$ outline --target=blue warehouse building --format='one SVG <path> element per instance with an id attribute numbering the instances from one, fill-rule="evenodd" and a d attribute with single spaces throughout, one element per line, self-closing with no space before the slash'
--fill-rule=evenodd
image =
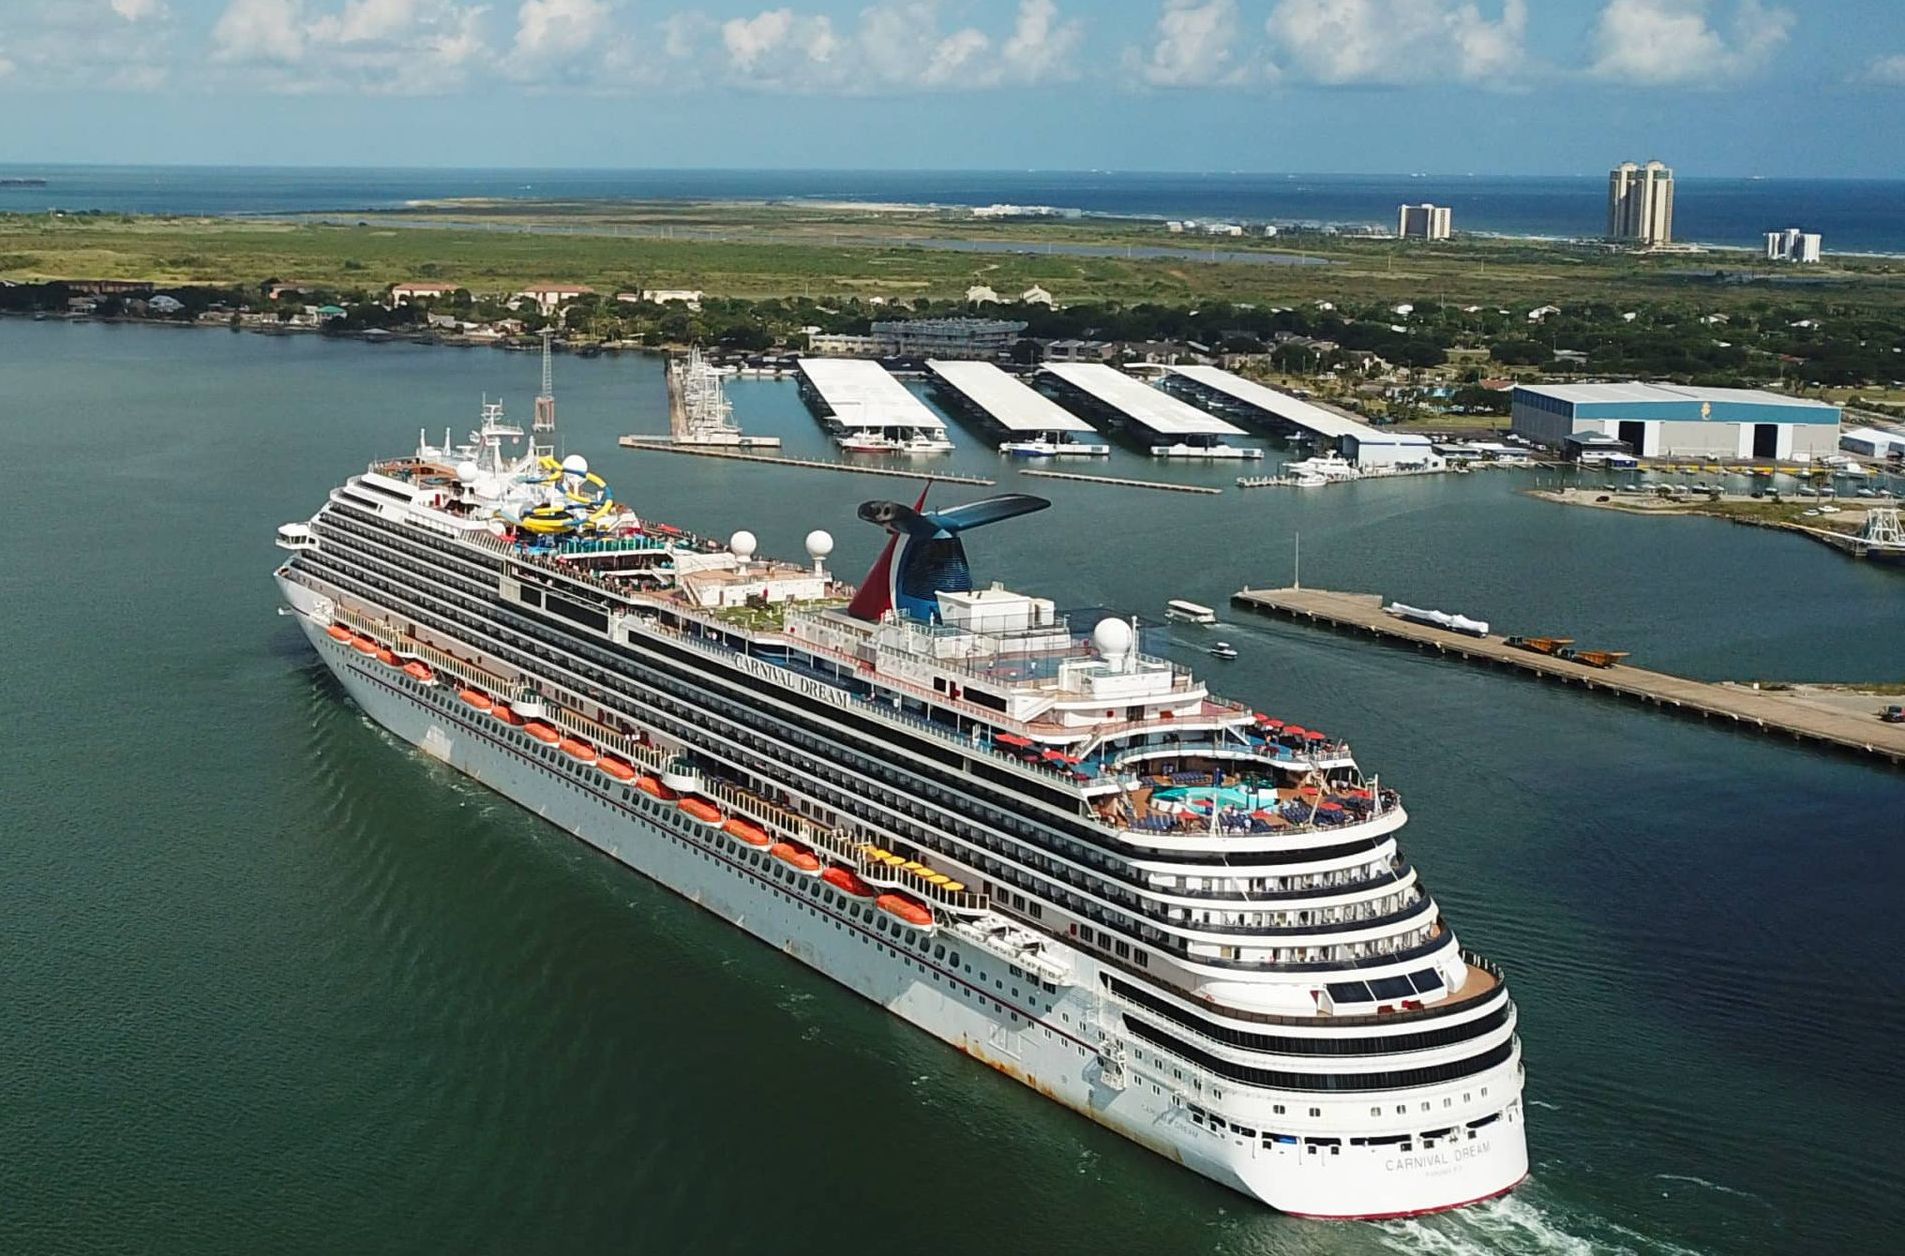
<path id="1" fill-rule="evenodd" d="M 1834 454 L 1838 449 L 1841 413 L 1836 406 L 1765 391 L 1643 383 L 1516 386 L 1512 396 L 1513 432 L 1557 449 L 1571 436 L 1596 433 L 1616 438 L 1642 457 L 1683 456 L 1750 459 L 1810 459 Z"/>

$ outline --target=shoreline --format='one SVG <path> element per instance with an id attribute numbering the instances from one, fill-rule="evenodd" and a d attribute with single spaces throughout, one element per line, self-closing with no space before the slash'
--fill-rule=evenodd
<path id="1" fill-rule="evenodd" d="M 1687 502 L 1647 498 L 1623 501 L 1607 493 L 1590 489 L 1566 488 L 1560 489 L 1529 488 L 1520 490 L 1528 496 L 1558 505 L 1581 507 L 1630 515 L 1660 518 L 1710 518 L 1734 524 L 1796 534 L 1833 549 L 1848 557 L 1862 559 L 1867 556 L 1852 549 L 1857 527 L 1866 519 L 1866 498 L 1839 508 L 1847 514 L 1847 530 L 1815 527 L 1785 519 L 1760 518 L 1712 508 L 1713 502 Z M 1785 503 L 1796 510 L 1805 508 L 1802 503 Z M 1897 501 L 1873 504 L 1900 505 Z M 1647 505 L 1648 501 L 1660 501 L 1659 505 Z M 1736 497 L 1733 502 L 1752 501 Z"/>

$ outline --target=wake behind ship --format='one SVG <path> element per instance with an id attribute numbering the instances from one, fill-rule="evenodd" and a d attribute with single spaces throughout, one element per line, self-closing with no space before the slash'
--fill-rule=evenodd
<path id="1" fill-rule="evenodd" d="M 941 510 L 875 501 L 860 514 L 890 535 L 878 565 L 857 590 L 825 571 L 832 538 L 812 533 L 807 566 L 762 559 L 745 531 L 720 544 L 635 516 L 579 456 L 558 461 L 489 408 L 472 439 L 377 463 L 339 487 L 310 521 L 281 526 L 278 580 L 290 612 L 357 704 L 396 734 L 952 1045 L 1157 1152 L 1285 1212 L 1325 1218 L 1391 1218 L 1452 1208 L 1510 1191 L 1527 1172 L 1516 1012 L 1499 969 L 1463 949 L 1395 841 L 1407 817 L 1399 796 L 1362 772 L 1344 743 L 1215 696 L 1185 668 L 1143 653 L 1133 625 L 1113 617 L 1076 629 L 1047 600 L 972 581 L 963 534 L 1046 506 L 1016 494 Z"/>

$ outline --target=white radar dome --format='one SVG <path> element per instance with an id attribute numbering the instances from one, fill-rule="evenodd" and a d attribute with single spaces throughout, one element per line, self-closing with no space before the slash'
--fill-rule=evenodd
<path id="1" fill-rule="evenodd" d="M 1134 634 L 1131 625 L 1122 619 L 1108 617 L 1102 620 L 1095 626 L 1092 636 L 1093 644 L 1100 654 L 1109 657 L 1121 656 L 1130 652 L 1133 646 Z"/>
<path id="2" fill-rule="evenodd" d="M 809 533 L 805 540 L 806 551 L 812 559 L 819 560 L 828 557 L 833 551 L 835 542 L 830 533 L 824 530 L 814 530 Z"/>
<path id="3" fill-rule="evenodd" d="M 571 454 L 563 459 L 561 465 L 564 472 L 577 476 L 586 476 L 589 471 L 589 465 L 585 457 L 579 454 Z"/>
<path id="4" fill-rule="evenodd" d="M 729 549 L 738 558 L 744 562 L 753 556 L 757 547 L 757 539 L 751 531 L 741 530 L 734 533 L 730 538 Z"/>
<path id="5" fill-rule="evenodd" d="M 458 480 L 464 484 L 474 484 L 480 475 L 478 466 L 474 462 L 465 460 L 457 464 L 455 471 Z"/>

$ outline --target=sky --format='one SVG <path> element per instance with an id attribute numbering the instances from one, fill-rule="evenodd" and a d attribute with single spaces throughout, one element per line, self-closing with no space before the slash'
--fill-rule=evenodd
<path id="1" fill-rule="evenodd" d="M 1234 0 L 766 0 L 690 5 L 673 0 L 0 0 L 0 164 L 45 163 L 691 168 L 1030 169 L 1581 174 L 1603 172 L 1616 160 L 1661 157 L 1683 175 L 1905 177 L 1905 0 Z"/>

